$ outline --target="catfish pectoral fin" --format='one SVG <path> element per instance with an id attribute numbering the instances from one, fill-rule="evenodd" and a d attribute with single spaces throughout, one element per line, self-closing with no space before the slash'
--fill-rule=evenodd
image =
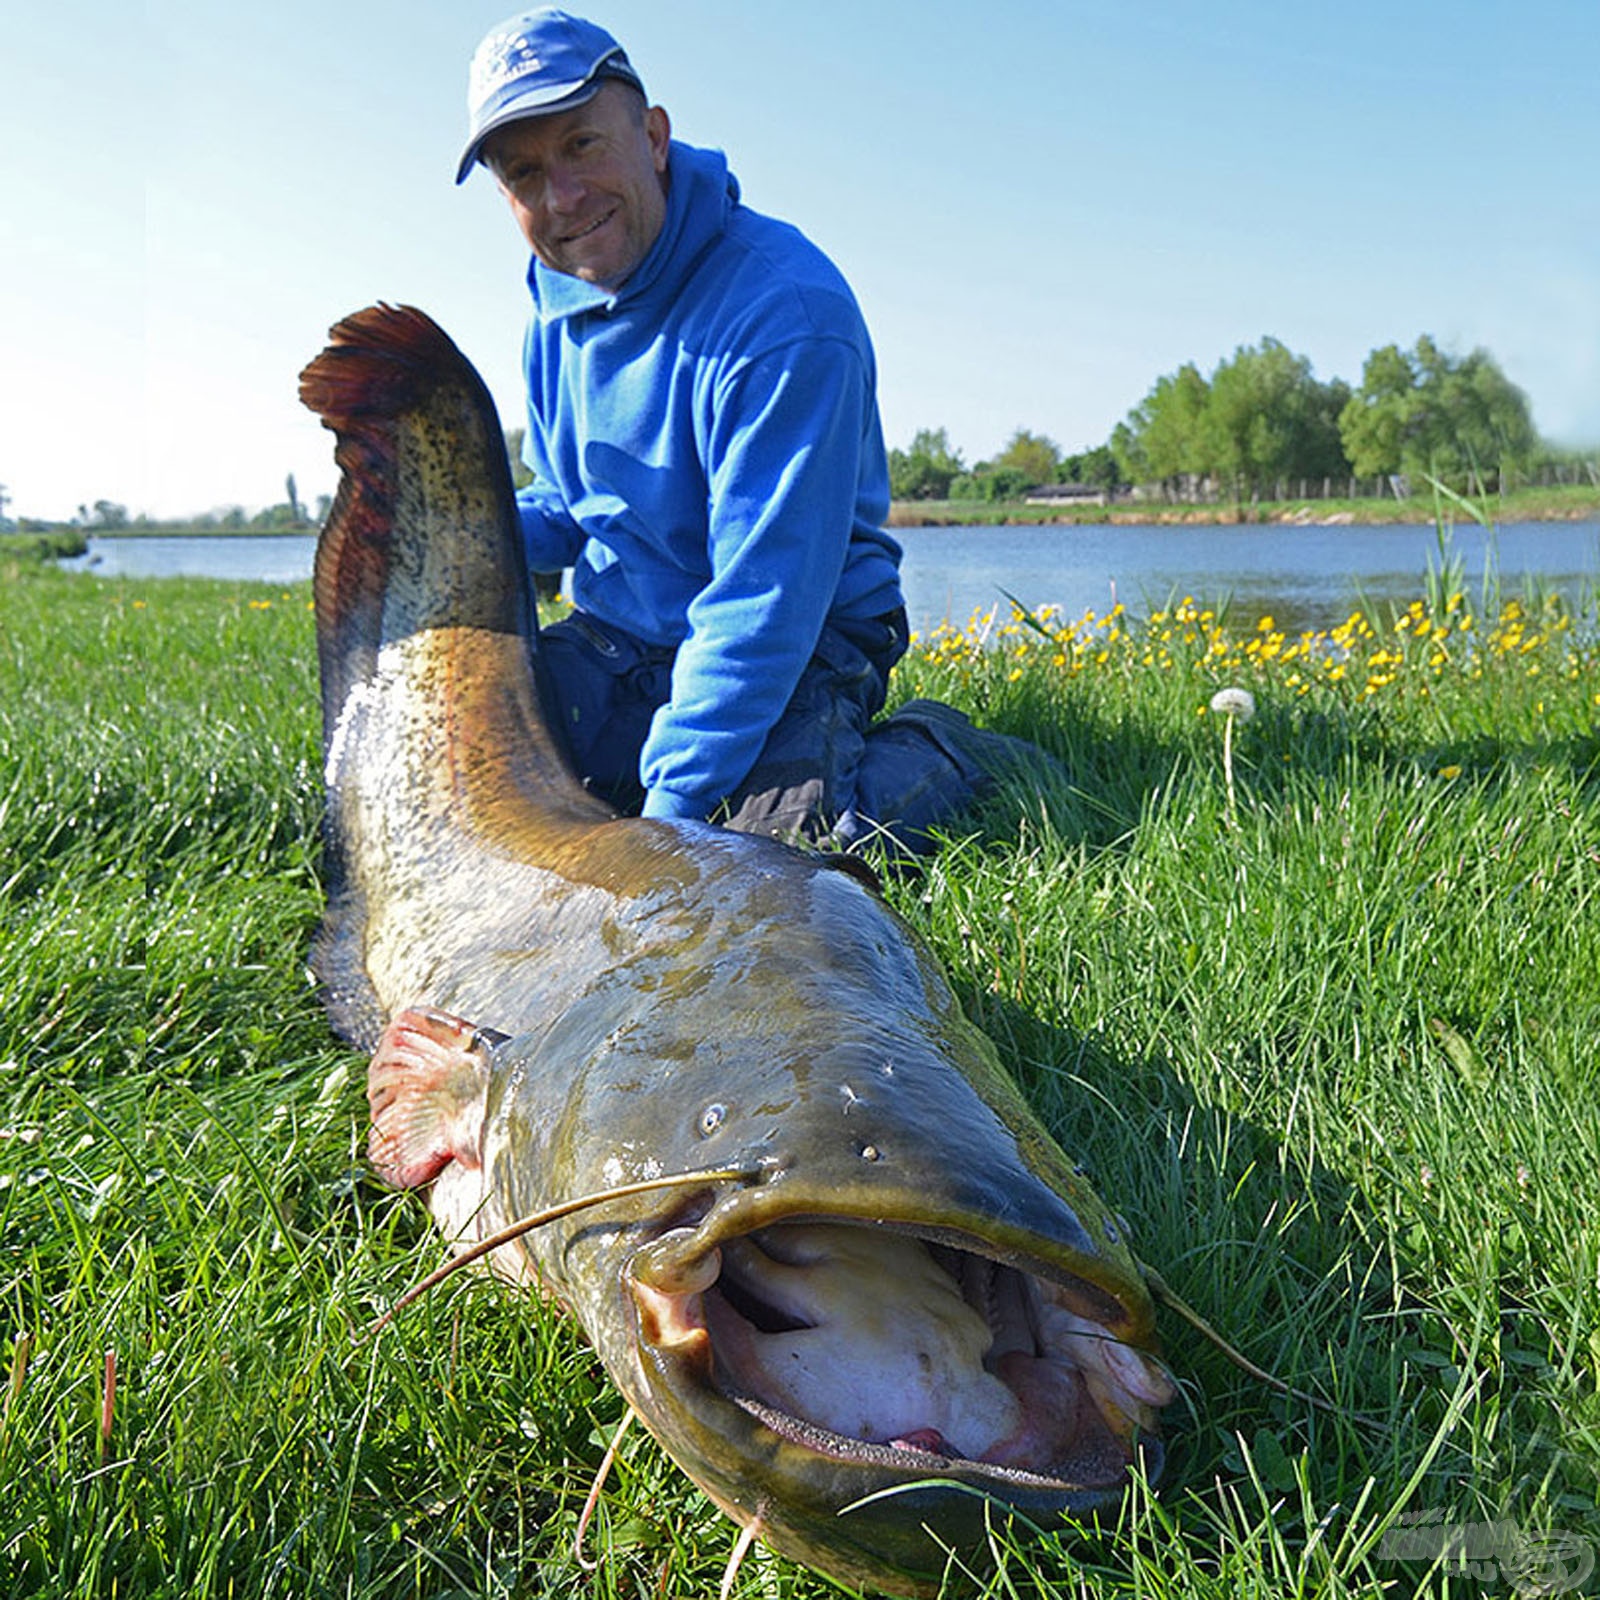
<path id="1" fill-rule="evenodd" d="M 403 1010 L 386 1027 L 368 1068 L 368 1097 L 372 1120 L 368 1155 L 381 1176 L 398 1187 L 414 1187 L 433 1181 L 452 1161 L 471 1171 L 481 1166 L 480 1144 L 492 1043 L 500 1037 L 461 1018 L 429 1007 Z"/>

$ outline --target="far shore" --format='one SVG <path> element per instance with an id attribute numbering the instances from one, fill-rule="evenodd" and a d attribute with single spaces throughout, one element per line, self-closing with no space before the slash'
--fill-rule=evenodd
<path id="1" fill-rule="evenodd" d="M 1432 526 L 1439 520 L 1464 522 L 1472 519 L 1459 505 L 1427 495 L 1400 499 L 1292 500 L 1205 504 L 1117 499 L 1108 504 L 945 501 L 896 501 L 887 520 L 890 527 L 944 526 L 1181 525 L 1254 525 L 1296 527 L 1411 525 Z M 1485 522 L 1600 521 L 1600 486 L 1562 486 L 1513 490 L 1471 502 Z"/>
<path id="2" fill-rule="evenodd" d="M 1314 499 L 1205 504 L 1117 499 L 1106 505 L 1093 502 L 894 501 L 887 519 L 888 527 L 1069 526 L 1257 525 L 1296 528 L 1400 525 L 1421 526 L 1477 520 L 1489 523 L 1600 520 L 1600 486 L 1560 486 L 1517 490 L 1473 501 L 1471 514 L 1458 503 L 1420 496 L 1403 499 L 1322 500 Z M 85 554 L 89 538 L 234 537 L 271 538 L 312 536 L 319 530 L 310 522 L 290 527 L 222 527 L 206 523 L 142 521 L 111 527 L 46 524 L 22 532 L 0 532 L 0 556 L 51 559 Z"/>

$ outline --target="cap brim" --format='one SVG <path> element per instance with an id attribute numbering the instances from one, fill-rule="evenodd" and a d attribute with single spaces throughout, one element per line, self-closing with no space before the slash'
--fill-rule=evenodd
<path id="1" fill-rule="evenodd" d="M 460 185 L 480 159 L 483 142 L 496 130 L 513 122 L 556 113 L 577 107 L 593 98 L 607 78 L 597 75 L 572 88 L 545 89 L 517 97 L 493 113 L 476 129 L 460 160 L 455 182 Z"/>

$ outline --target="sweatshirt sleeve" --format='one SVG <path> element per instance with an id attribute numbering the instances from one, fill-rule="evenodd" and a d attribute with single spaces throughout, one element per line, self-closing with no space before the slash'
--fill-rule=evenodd
<path id="1" fill-rule="evenodd" d="M 709 580 L 687 608 L 688 634 L 675 657 L 670 700 L 657 712 L 640 758 L 646 817 L 705 817 L 747 777 L 813 652 L 843 572 L 861 491 L 863 451 L 876 436 L 870 376 L 857 345 L 839 336 L 799 340 L 745 361 L 719 386 L 707 435 Z"/>
<path id="2" fill-rule="evenodd" d="M 571 566 L 582 546 L 584 536 L 555 493 L 537 479 L 533 483 L 516 492 L 516 503 L 528 569 L 534 572 L 555 572 Z"/>

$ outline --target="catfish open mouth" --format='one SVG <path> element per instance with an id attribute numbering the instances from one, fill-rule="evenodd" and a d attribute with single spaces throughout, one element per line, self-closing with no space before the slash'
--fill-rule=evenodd
<path id="1" fill-rule="evenodd" d="M 1104 1293 L 1083 1282 L 1063 1285 L 949 1241 L 845 1219 L 782 1221 L 696 1250 L 692 1230 L 673 1230 L 637 1261 L 632 1283 L 646 1341 L 689 1361 L 704 1382 L 773 1431 L 819 1453 L 922 1471 L 958 1467 L 1082 1492 L 1120 1488 L 1139 1448 L 1153 1477 L 1160 1466 L 1155 1414 L 1176 1392 L 1153 1356 L 1116 1339 L 1081 1311 Z"/>

